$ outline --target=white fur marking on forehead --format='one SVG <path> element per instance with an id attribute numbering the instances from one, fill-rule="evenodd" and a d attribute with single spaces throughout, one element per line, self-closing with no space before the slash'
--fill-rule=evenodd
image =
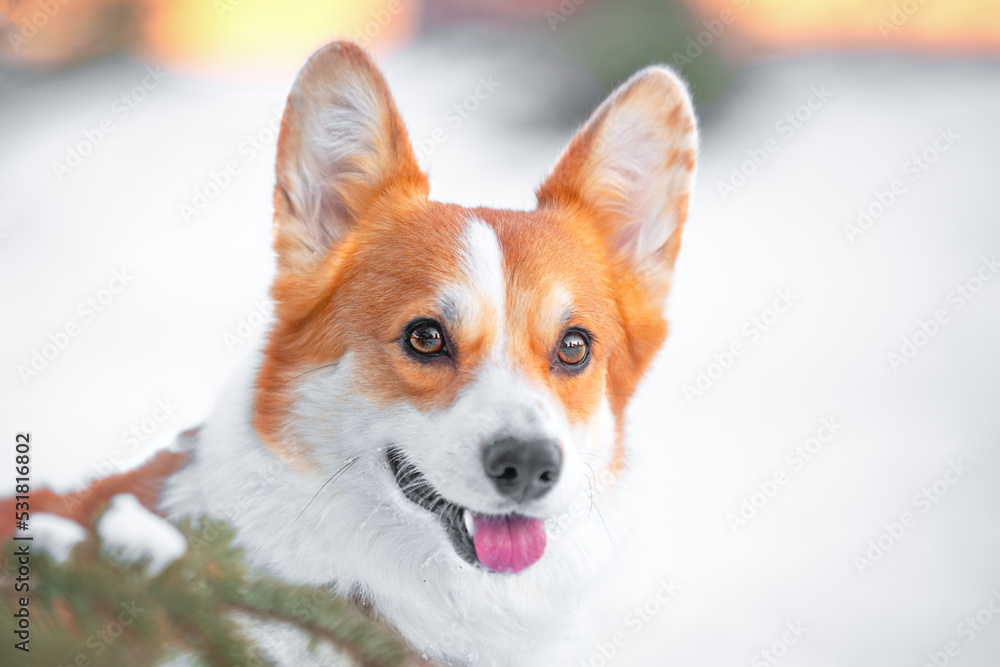
<path id="1" fill-rule="evenodd" d="M 504 326 L 506 295 L 506 282 L 502 250 L 494 230 L 484 222 L 471 217 L 459 242 L 459 269 L 461 273 L 460 283 L 449 286 L 438 300 L 446 317 L 473 323 L 489 313 L 496 319 L 491 323 L 502 333 Z"/>
<path id="2" fill-rule="evenodd" d="M 495 306 L 499 313 L 503 313 L 505 298 L 505 287 L 506 283 L 503 264 L 503 256 L 498 239 L 493 229 L 484 222 L 475 218 L 470 218 L 462 240 L 462 269 L 474 287 Z"/>

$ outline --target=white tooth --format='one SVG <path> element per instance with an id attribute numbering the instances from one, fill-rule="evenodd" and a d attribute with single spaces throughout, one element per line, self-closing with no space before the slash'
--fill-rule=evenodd
<path id="1" fill-rule="evenodd" d="M 463 511 L 463 517 L 464 523 L 466 530 L 470 537 L 474 537 L 474 521 L 472 513 L 467 509 Z"/>

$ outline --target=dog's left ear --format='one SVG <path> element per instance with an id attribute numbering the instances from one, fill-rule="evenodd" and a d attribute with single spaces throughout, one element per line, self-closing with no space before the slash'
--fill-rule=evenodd
<path id="1" fill-rule="evenodd" d="M 402 121 L 383 76 L 364 50 L 349 41 L 333 42 L 315 52 L 300 71 L 287 100 L 278 146 L 274 241 L 280 271 L 304 272 L 310 269 L 354 229 L 367 206 L 380 196 L 426 197 L 429 189 L 426 177 L 420 170 Z"/>
<path id="2" fill-rule="evenodd" d="M 539 208 L 561 207 L 565 210 L 583 209 L 584 216 L 595 222 L 621 269 L 634 275 L 648 288 L 662 297 L 679 251 L 681 234 L 692 189 L 697 148 L 697 132 L 692 103 L 683 83 L 667 67 L 656 66 L 643 69 L 621 86 L 600 106 L 572 140 L 552 172 L 537 192 Z"/>

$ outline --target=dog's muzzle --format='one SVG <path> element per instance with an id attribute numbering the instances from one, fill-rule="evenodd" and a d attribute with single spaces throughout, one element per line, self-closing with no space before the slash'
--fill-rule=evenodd
<path id="1" fill-rule="evenodd" d="M 446 499 L 434 488 L 422 473 L 395 448 L 388 448 L 386 461 L 399 489 L 409 501 L 438 516 L 457 554 L 468 563 L 483 566 L 494 572 L 516 574 L 538 561 L 544 553 L 546 545 L 544 520 L 515 514 L 503 515 L 478 514 Z M 561 466 L 561 452 L 554 443 L 524 442 L 504 438 L 484 450 L 483 465 L 487 475 L 501 494 L 521 502 L 538 498 L 546 494 L 558 482 Z"/>

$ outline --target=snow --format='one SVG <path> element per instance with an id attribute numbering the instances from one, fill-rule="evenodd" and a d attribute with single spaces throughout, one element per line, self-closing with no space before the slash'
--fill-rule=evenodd
<path id="1" fill-rule="evenodd" d="M 165 567 L 184 554 L 187 548 L 187 543 L 183 536 L 173 525 L 154 514 L 141 505 L 133 494 L 119 494 L 112 498 L 110 506 L 97 525 L 97 531 L 107 549 L 126 561 L 135 561 L 144 558 L 150 558 L 148 570 L 153 575 L 157 574 Z"/>
<path id="2" fill-rule="evenodd" d="M 35 549 L 46 552 L 59 562 L 64 562 L 69 556 L 73 548 L 85 538 L 85 531 L 80 525 L 70 520 L 47 513 L 36 513 L 31 516 L 31 529 L 30 534 L 33 539 L 32 544 Z"/>

